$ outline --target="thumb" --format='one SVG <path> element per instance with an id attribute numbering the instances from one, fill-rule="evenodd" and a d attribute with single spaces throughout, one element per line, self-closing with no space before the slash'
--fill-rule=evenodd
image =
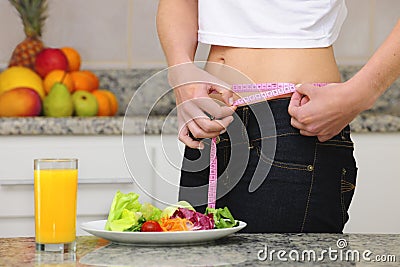
<path id="1" fill-rule="evenodd" d="M 296 86 L 296 91 L 300 94 L 304 96 L 308 96 L 310 99 L 313 94 L 314 90 L 316 87 L 311 84 L 299 84 L 297 85 Z"/>
<path id="2" fill-rule="evenodd" d="M 308 102 L 310 98 L 310 95 L 312 95 L 312 90 L 314 86 L 310 84 L 297 84 L 296 87 L 296 91 L 292 94 L 288 109 L 288 113 L 293 117 L 297 117 L 297 113 L 298 113 L 302 106 Z"/>
<path id="3" fill-rule="evenodd" d="M 230 87 L 226 86 L 222 87 L 220 86 L 212 85 L 212 90 L 216 91 L 217 92 L 221 95 L 221 97 L 226 105 L 231 106 L 233 105 L 234 101 L 233 96 L 234 94 L 232 90 L 228 89 Z"/>

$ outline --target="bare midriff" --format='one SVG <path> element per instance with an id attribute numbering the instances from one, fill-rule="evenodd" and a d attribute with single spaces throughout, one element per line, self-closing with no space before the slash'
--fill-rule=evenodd
<path id="1" fill-rule="evenodd" d="M 334 56 L 333 48 L 331 47 L 302 49 L 304 48 L 276 49 L 265 49 L 243 48 L 220 46 L 213 45 L 210 49 L 208 62 L 214 62 L 222 64 L 209 64 L 206 68 L 209 72 L 230 84 L 239 83 L 256 83 L 279 82 L 285 82 L 297 84 L 310 83 L 332 83 L 341 81 L 340 74 Z M 247 93 L 240 96 L 248 95 L 252 93 Z M 282 97 L 287 97 L 291 95 L 283 95 Z M 226 69 L 225 65 L 231 67 Z M 239 94 L 235 96 L 239 99 Z"/>

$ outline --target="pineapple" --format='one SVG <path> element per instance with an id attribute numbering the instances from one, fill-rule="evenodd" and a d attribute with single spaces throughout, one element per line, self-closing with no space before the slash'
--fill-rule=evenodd
<path id="1" fill-rule="evenodd" d="M 26 37 L 24 41 L 17 45 L 13 52 L 12 56 L 9 63 L 9 67 L 14 66 L 21 66 L 30 68 L 34 69 L 35 60 L 38 53 L 44 49 L 44 45 L 41 39 L 42 30 L 45 21 L 47 17 L 46 13 L 47 11 L 47 0 L 8 0 L 15 8 L 19 14 L 22 20 L 24 26 L 24 30 Z"/>

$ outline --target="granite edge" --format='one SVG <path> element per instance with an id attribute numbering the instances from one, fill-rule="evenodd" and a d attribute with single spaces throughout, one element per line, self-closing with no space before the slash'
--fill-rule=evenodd
<path id="1" fill-rule="evenodd" d="M 104 117 L 80 118 L 76 117 L 60 118 L 27 117 L 25 118 L 0 118 L 0 136 L 25 135 L 122 135 L 142 135 L 177 134 L 178 125 L 176 116 L 152 116 L 148 117 L 144 116 L 126 117 L 118 116 L 120 117 Z M 389 133 L 400 132 L 400 117 L 384 114 L 360 114 L 350 125 L 353 133 Z"/>

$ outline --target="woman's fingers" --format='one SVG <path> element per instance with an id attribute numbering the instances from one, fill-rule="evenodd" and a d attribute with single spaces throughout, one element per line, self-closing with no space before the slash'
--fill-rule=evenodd
<path id="1" fill-rule="evenodd" d="M 232 90 L 218 86 L 212 85 L 211 88 L 214 92 L 215 91 L 220 94 L 221 97 L 226 106 L 232 106 L 234 102 L 234 93 Z"/>
<path id="2" fill-rule="evenodd" d="M 191 120 L 193 121 L 189 121 L 186 125 L 189 131 L 192 135 L 194 137 L 198 139 L 208 138 L 212 138 L 217 136 L 219 135 L 221 131 L 213 131 L 215 132 L 209 131 L 205 131 L 197 124 L 195 120 Z"/>
<path id="3" fill-rule="evenodd" d="M 226 129 L 233 120 L 233 114 L 237 108 L 232 106 L 233 102 L 233 93 L 230 89 L 230 86 L 207 72 L 197 67 L 193 64 L 182 64 L 169 70 L 169 78 L 170 84 L 174 87 L 174 91 L 176 98 L 177 108 L 180 128 L 182 129 L 179 133 L 179 139 L 188 146 L 194 148 L 198 148 L 202 143 L 196 138 L 210 138 L 218 136 L 222 132 L 226 131 Z M 212 91 L 219 93 L 221 101 L 218 104 L 217 101 L 209 96 Z"/>
<path id="4" fill-rule="evenodd" d="M 315 136 L 315 134 L 307 131 L 305 130 L 300 130 L 300 134 L 306 136 Z"/>
<path id="5" fill-rule="evenodd" d="M 303 96 L 300 102 L 300 106 L 302 106 L 308 103 L 310 100 L 308 96 Z"/>
<path id="6" fill-rule="evenodd" d="M 193 120 L 202 131 L 214 134 L 214 132 L 220 132 L 226 129 L 233 120 L 233 115 L 234 110 L 226 106 L 222 107 L 217 104 L 211 99 L 202 98 L 200 102 L 199 99 L 186 101 L 178 106 L 178 112 L 181 112 L 183 123 L 187 124 Z M 207 107 L 206 111 L 202 110 L 205 106 Z M 214 102 L 213 104 L 208 102 Z M 213 106 L 214 103 L 217 106 Z"/>
<path id="7" fill-rule="evenodd" d="M 180 141 L 181 141 L 186 145 L 192 148 L 196 148 L 203 149 L 205 145 L 199 140 L 195 140 L 198 139 L 209 138 L 213 138 L 225 132 L 230 123 L 233 121 L 233 116 L 229 116 L 219 120 L 211 120 L 208 118 L 203 118 L 191 119 L 186 121 L 184 120 L 180 120 L 180 130 L 178 136 Z M 194 139 L 188 134 L 190 133 L 196 139 Z"/>
<path id="8" fill-rule="evenodd" d="M 194 121 L 198 127 L 207 133 L 207 136 L 201 138 L 209 138 L 214 137 L 218 135 L 222 132 L 226 131 L 226 130 L 229 125 L 233 120 L 233 116 L 229 116 L 222 119 L 212 121 L 208 119 L 194 119 Z"/>
<path id="9" fill-rule="evenodd" d="M 187 102 L 191 102 L 204 112 L 206 112 L 216 118 L 223 118 L 229 116 L 230 116 L 234 113 L 236 108 L 234 107 L 227 106 L 223 105 L 219 105 L 215 100 L 209 97 L 200 97 L 202 98 L 198 98 L 186 101 Z M 197 110 L 193 110 L 193 112 L 197 112 Z M 186 110 L 190 112 L 192 110 Z"/>
<path id="10" fill-rule="evenodd" d="M 178 134 L 178 136 L 179 140 L 185 144 L 187 146 L 191 148 L 198 149 L 204 149 L 204 143 L 200 142 L 202 141 L 195 140 L 189 136 L 189 131 L 186 125 L 184 125 L 180 130 Z"/>
<path id="11" fill-rule="evenodd" d="M 291 121 L 291 125 L 296 128 L 300 129 L 300 134 L 306 136 L 317 136 L 317 137 L 320 142 L 324 142 L 330 139 L 336 135 L 338 133 L 332 134 L 327 134 L 322 132 L 306 130 L 307 128 L 307 126 L 297 121 L 296 119 L 292 118 Z"/>
<path id="12" fill-rule="evenodd" d="M 323 142 L 327 141 L 333 137 L 335 136 L 333 135 L 319 135 L 317 136 L 319 141 L 322 142 Z"/>
<path id="13" fill-rule="evenodd" d="M 298 118 L 298 114 L 301 107 L 310 101 L 310 99 L 314 93 L 314 89 L 315 90 L 321 89 L 310 84 L 306 84 L 302 85 L 300 84 L 296 86 L 296 91 L 292 94 L 288 110 L 289 114 L 293 117 Z"/>

